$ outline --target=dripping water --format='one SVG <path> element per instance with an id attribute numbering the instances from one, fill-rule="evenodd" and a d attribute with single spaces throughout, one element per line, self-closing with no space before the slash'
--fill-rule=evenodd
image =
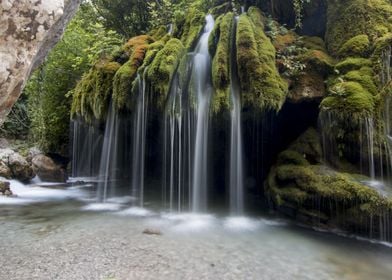
<path id="1" fill-rule="evenodd" d="M 113 186 L 111 186 L 116 184 L 110 184 L 110 180 L 115 180 L 116 162 L 115 154 L 116 154 L 116 141 L 118 129 L 116 129 L 117 125 L 117 115 L 116 111 L 111 103 L 109 107 L 108 117 L 106 123 L 105 133 L 104 138 L 102 151 L 100 163 L 99 176 L 98 190 L 97 195 L 98 200 L 104 202 L 108 199 L 109 194 L 108 193 L 110 187 L 112 195 L 115 191 Z"/>
<path id="2" fill-rule="evenodd" d="M 244 209 L 244 190 L 243 167 L 243 147 L 242 138 L 241 115 L 241 105 L 239 79 L 237 73 L 237 60 L 232 56 L 230 65 L 231 79 L 230 89 L 232 102 L 231 119 L 231 134 L 230 157 L 230 210 L 232 214 L 242 214 Z M 236 47 L 235 41 L 236 27 L 238 19 L 236 16 L 233 30 L 232 41 L 232 53 L 236 54 L 235 45 Z"/>
<path id="3" fill-rule="evenodd" d="M 132 190 L 132 195 L 139 198 L 140 207 L 143 207 L 144 201 L 144 187 L 145 165 L 146 134 L 147 120 L 148 112 L 147 108 L 148 104 L 146 89 L 145 75 L 148 68 L 147 67 L 142 76 L 138 73 L 137 80 L 138 87 L 136 105 L 133 121 L 132 158 L 132 180 L 131 184 Z"/>

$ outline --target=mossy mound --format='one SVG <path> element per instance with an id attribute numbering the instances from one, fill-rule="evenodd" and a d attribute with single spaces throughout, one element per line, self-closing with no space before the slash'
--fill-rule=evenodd
<path id="1" fill-rule="evenodd" d="M 336 63 L 335 60 L 324 51 L 317 49 L 312 49 L 307 51 L 303 54 L 298 57 L 298 59 L 304 63 L 306 63 L 307 67 L 310 68 L 318 73 L 324 77 L 325 77 L 329 74 L 333 73 L 333 70 Z"/>
<path id="2" fill-rule="evenodd" d="M 392 31 L 392 6 L 389 0 L 343 0 L 345 1 L 328 0 L 328 10 L 327 14 L 328 20 L 326 36 L 327 45 L 330 52 L 335 55 L 338 55 L 340 50 L 347 41 L 356 36 L 361 35 L 367 35 L 370 41 L 373 42 L 378 38 Z"/>
<path id="3" fill-rule="evenodd" d="M 362 121 L 366 118 L 372 117 L 376 110 L 377 101 L 379 99 L 377 86 L 374 80 L 374 73 L 371 67 L 373 65 L 370 59 L 358 57 L 349 57 L 335 65 L 335 72 L 340 74 L 336 76 L 331 76 L 328 82 L 328 96 L 321 102 L 321 110 L 331 112 L 335 115 L 336 118 L 341 120 L 348 119 L 352 120 L 353 123 Z"/>
<path id="4" fill-rule="evenodd" d="M 358 82 L 349 81 L 347 82 L 341 82 L 336 84 L 329 89 L 329 95 L 322 101 L 321 106 L 322 110 L 324 110 L 332 112 L 336 115 L 341 115 L 341 119 L 350 118 L 354 121 L 355 120 L 362 120 L 373 115 L 375 108 L 375 100 L 373 96 Z"/>
<path id="5" fill-rule="evenodd" d="M 317 133 L 314 129 L 310 129 L 298 139 L 285 151 L 279 155 L 277 165 L 273 167 L 265 184 L 266 192 L 275 208 L 280 211 L 304 222 L 319 226 L 336 227 L 365 234 L 379 235 L 385 238 L 375 225 L 373 232 L 368 232 L 370 223 L 380 223 L 385 226 L 383 219 L 392 213 L 392 200 L 386 198 L 375 190 L 361 183 L 349 174 L 340 173 L 321 164 L 321 145 Z M 313 149 L 303 149 L 304 144 L 309 147 L 308 143 L 312 143 Z"/>
<path id="6" fill-rule="evenodd" d="M 369 38 L 366 34 L 362 34 L 354 37 L 345 42 L 338 52 L 339 56 L 345 57 L 346 56 L 360 56 L 362 57 L 367 56 L 368 52 L 370 48 L 370 43 Z"/>
<path id="7" fill-rule="evenodd" d="M 153 89 L 153 91 L 157 94 L 156 99 L 159 108 L 163 108 L 165 104 L 171 80 L 186 50 L 181 41 L 177 39 L 170 39 L 165 45 L 164 47 L 157 52 L 151 63 L 148 67 L 147 74 L 147 78 L 151 85 Z"/>
<path id="8" fill-rule="evenodd" d="M 270 110 L 275 111 L 279 111 L 285 100 L 288 89 L 288 85 L 280 76 L 275 64 L 275 49 L 270 40 L 264 33 L 264 28 L 262 14 L 257 8 L 251 7 L 247 13 L 240 16 L 238 21 L 236 42 L 237 48 L 237 54 L 238 72 L 240 80 L 242 93 L 242 101 L 244 106 L 254 108 L 261 111 L 265 111 Z"/>
<path id="9" fill-rule="evenodd" d="M 71 116 L 74 117 L 78 115 L 82 117 L 87 121 L 100 120 L 105 120 L 112 93 L 112 82 L 115 74 L 121 66 L 119 63 L 106 60 L 101 60 L 94 65 L 82 78 L 73 91 L 73 102 L 71 110 Z"/>
<path id="10" fill-rule="evenodd" d="M 151 42 L 153 42 L 152 37 L 142 35 L 131 39 L 124 47 L 124 48 L 130 56 L 130 59 L 119 69 L 114 77 L 113 84 L 113 96 L 112 96 L 114 105 L 118 110 L 122 110 L 126 108 L 131 110 L 132 88 L 132 84 L 136 77 L 138 69 L 143 63 L 145 56 Z"/>
<path id="11" fill-rule="evenodd" d="M 217 113 L 225 110 L 229 110 L 230 106 L 230 97 L 229 93 L 230 81 L 231 47 L 233 26 L 234 22 L 234 14 L 230 12 L 223 16 L 220 16 L 216 21 L 215 26 L 209 38 L 209 45 L 210 53 L 213 58 L 212 65 L 212 80 L 215 91 L 212 102 L 212 108 L 213 112 Z"/>

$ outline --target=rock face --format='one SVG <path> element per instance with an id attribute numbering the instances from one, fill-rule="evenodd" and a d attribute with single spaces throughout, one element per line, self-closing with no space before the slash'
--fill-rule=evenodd
<path id="1" fill-rule="evenodd" d="M 43 60 L 52 47 L 57 43 L 64 31 L 65 27 L 74 14 L 82 0 L 0 0 L 0 12 L 1 16 L 0 23 L 0 124 L 3 122 L 13 105 L 19 97 L 27 79 L 33 69 L 37 67 Z"/>
<path id="2" fill-rule="evenodd" d="M 32 166 L 35 173 L 39 176 L 41 180 L 45 181 L 54 182 L 65 182 L 67 178 L 66 172 L 50 158 L 42 154 L 38 154 L 33 157 L 32 162 Z"/>
<path id="3" fill-rule="evenodd" d="M 0 176 L 7 178 L 12 178 L 17 179 L 23 181 L 28 181 L 34 177 L 34 173 L 32 168 L 29 162 L 22 156 L 18 153 L 10 149 L 0 149 Z"/>

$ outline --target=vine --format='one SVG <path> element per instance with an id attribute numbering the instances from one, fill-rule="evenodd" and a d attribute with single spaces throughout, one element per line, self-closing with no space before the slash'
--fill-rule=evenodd
<path id="1" fill-rule="evenodd" d="M 310 0 L 293 0 L 293 7 L 295 14 L 295 26 L 296 28 L 300 28 L 302 27 L 303 11 L 304 4 L 310 3 L 312 1 Z"/>

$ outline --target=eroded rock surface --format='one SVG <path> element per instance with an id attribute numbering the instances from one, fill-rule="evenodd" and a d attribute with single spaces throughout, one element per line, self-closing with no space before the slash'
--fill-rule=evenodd
<path id="1" fill-rule="evenodd" d="M 57 43 L 64 31 L 65 27 L 74 14 L 82 0 L 0 0 L 0 110 L 0 124 L 3 122 L 13 105 L 19 97 L 24 86 L 32 70 L 40 64 L 53 46 Z"/>

